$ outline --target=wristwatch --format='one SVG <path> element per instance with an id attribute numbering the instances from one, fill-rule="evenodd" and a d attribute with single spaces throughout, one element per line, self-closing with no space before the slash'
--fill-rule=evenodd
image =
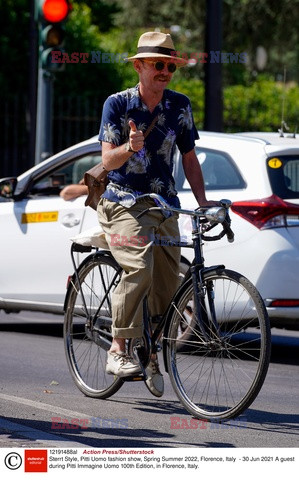
<path id="1" fill-rule="evenodd" d="M 125 146 L 125 150 L 128 152 L 132 152 L 136 153 L 131 147 L 130 145 L 130 141 L 126 142 Z"/>

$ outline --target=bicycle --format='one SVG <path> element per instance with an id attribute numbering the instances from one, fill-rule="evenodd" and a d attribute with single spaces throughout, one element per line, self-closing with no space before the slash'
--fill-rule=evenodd
<path id="1" fill-rule="evenodd" d="M 143 369 L 142 374 L 132 377 L 120 378 L 105 374 L 106 352 L 111 346 L 111 294 L 119 281 L 122 270 L 109 251 L 73 243 L 71 250 L 74 272 L 68 286 L 65 303 L 64 342 L 69 369 L 76 385 L 87 396 L 102 399 L 108 398 L 119 390 L 125 381 L 136 381 L 145 380 L 145 369 L 151 356 L 162 348 L 165 370 L 168 374 L 177 397 L 188 412 L 196 418 L 213 421 L 234 418 L 250 406 L 258 394 L 265 379 L 270 359 L 271 337 L 269 320 L 262 298 L 253 284 L 241 274 L 227 269 L 222 265 L 204 267 L 203 242 L 220 240 L 226 234 L 229 241 L 234 241 L 228 213 L 230 202 L 223 199 L 220 206 L 200 208 L 194 211 L 169 207 L 160 195 L 150 194 L 158 205 L 150 208 L 174 211 L 191 216 L 192 225 L 192 242 L 168 241 L 168 245 L 194 248 L 194 260 L 183 281 L 173 298 L 166 313 L 155 328 L 144 304 L 144 336 L 140 339 L 129 339 L 127 346 L 129 354 L 138 357 Z M 75 252 L 91 252 L 95 250 L 76 267 Z M 206 234 L 218 224 L 223 228 L 218 235 L 211 236 Z"/>

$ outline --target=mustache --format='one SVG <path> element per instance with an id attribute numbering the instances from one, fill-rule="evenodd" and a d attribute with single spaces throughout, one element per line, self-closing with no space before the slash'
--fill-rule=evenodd
<path id="1" fill-rule="evenodd" d="M 170 76 L 166 75 L 167 76 L 163 75 L 157 75 L 153 78 L 156 80 L 170 81 Z"/>

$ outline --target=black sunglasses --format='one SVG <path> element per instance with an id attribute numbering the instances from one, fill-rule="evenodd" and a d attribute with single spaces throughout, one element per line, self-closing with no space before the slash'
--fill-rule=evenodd
<path id="1" fill-rule="evenodd" d="M 176 71 L 176 67 L 177 68 L 175 63 L 166 63 L 162 61 L 158 61 L 142 60 L 147 63 L 152 63 L 157 71 L 162 71 L 165 67 L 166 64 L 168 70 L 170 73 L 174 73 Z"/>

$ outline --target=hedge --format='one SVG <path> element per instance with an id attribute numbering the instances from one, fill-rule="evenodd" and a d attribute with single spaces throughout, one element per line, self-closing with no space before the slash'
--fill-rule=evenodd
<path id="1" fill-rule="evenodd" d="M 259 78 L 249 86 L 240 85 L 236 85 L 225 87 L 223 91 L 223 131 L 227 132 L 246 131 L 277 131 L 281 125 L 283 104 L 284 102 L 284 119 L 292 132 L 296 129 L 299 122 L 299 86 L 295 84 L 288 84 L 285 89 L 282 84 L 273 80 Z M 196 79 L 179 79 L 172 83 L 171 87 L 180 92 L 188 95 L 191 100 L 195 122 L 199 129 L 203 129 L 204 117 L 204 86 L 203 81 Z"/>

